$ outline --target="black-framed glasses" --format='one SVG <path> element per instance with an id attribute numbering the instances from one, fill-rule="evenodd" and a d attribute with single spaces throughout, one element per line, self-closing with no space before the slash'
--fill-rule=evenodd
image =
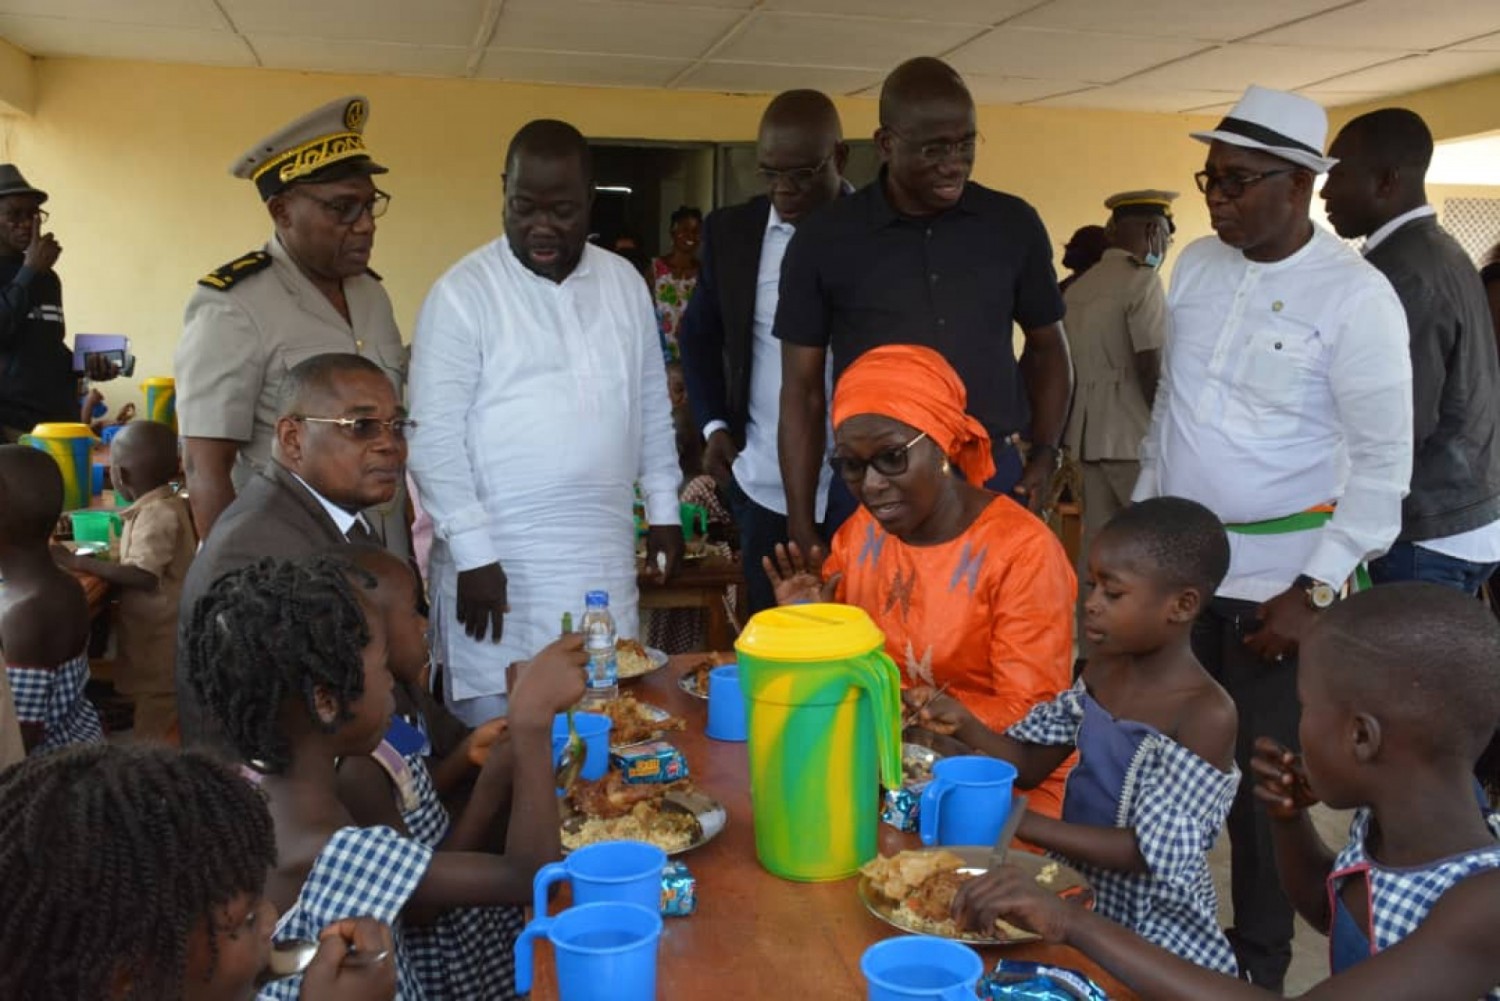
<path id="1" fill-rule="evenodd" d="M 1293 173 L 1302 168 L 1292 167 L 1252 173 L 1240 173 L 1220 175 L 1204 170 L 1194 174 L 1194 179 L 1199 191 L 1206 194 L 1213 188 L 1217 188 L 1224 197 L 1231 200 L 1239 198 L 1248 187 L 1272 177 Z"/>
<path id="2" fill-rule="evenodd" d="M 904 444 L 885 449 L 867 460 L 835 455 L 828 460 L 833 472 L 847 482 L 858 483 L 864 479 L 867 468 L 872 467 L 883 476 L 890 477 L 905 474 L 909 465 L 909 450 L 919 442 L 928 437 L 927 432 L 922 432 Z"/>
<path id="3" fill-rule="evenodd" d="M 379 218 L 385 214 L 391 198 L 389 194 L 377 189 L 370 199 L 362 199 L 354 197 L 344 197 L 328 200 L 303 189 L 300 193 L 321 206 L 342 226 L 350 226 L 356 223 L 366 211 L 374 219 Z"/>
<path id="4" fill-rule="evenodd" d="M 923 160 L 931 164 L 939 164 L 952 159 L 971 160 L 975 157 L 978 147 L 983 141 L 983 137 L 977 132 L 970 136 L 956 141 L 932 141 L 919 143 L 903 135 L 893 127 L 883 126 L 888 132 L 909 147 L 916 149 Z"/>
<path id="5" fill-rule="evenodd" d="M 758 166 L 755 173 L 768 188 L 773 187 L 779 182 L 784 181 L 792 187 L 799 190 L 807 188 L 834 157 L 832 152 L 815 166 L 781 170 L 776 170 Z"/>
<path id="6" fill-rule="evenodd" d="M 382 430 L 387 431 L 396 438 L 404 440 L 408 432 L 417 427 L 417 420 L 403 417 L 384 420 L 372 417 L 338 417 L 334 418 L 297 415 L 291 419 L 304 422 L 335 425 L 352 438 L 359 441 L 372 441 L 379 437 Z"/>
<path id="7" fill-rule="evenodd" d="M 39 225 L 45 224 L 50 217 L 48 212 L 39 208 L 33 208 L 16 211 L 6 212 L 0 219 L 9 225 L 16 226 L 21 225 L 35 218 Z"/>

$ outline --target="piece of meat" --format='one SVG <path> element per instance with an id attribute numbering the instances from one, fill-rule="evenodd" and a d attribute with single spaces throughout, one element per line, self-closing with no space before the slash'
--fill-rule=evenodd
<path id="1" fill-rule="evenodd" d="M 665 784 L 648 783 L 632 784 L 624 782 L 621 772 L 611 769 L 603 779 L 592 782 L 579 782 L 569 795 L 576 810 L 590 817 L 609 819 L 627 815 L 639 803 L 658 803 L 670 791 L 685 786 L 685 782 Z"/>
<path id="2" fill-rule="evenodd" d="M 974 877 L 956 870 L 948 870 L 935 873 L 924 880 L 904 901 L 908 909 L 927 920 L 942 921 L 949 918 L 952 904 L 959 887 Z"/>

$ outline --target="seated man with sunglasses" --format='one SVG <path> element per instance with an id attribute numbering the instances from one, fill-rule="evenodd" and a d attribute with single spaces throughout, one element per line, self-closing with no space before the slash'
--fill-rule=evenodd
<path id="1" fill-rule="evenodd" d="M 1241 737 L 1236 763 L 1249 776 L 1252 740 L 1266 736 L 1292 749 L 1298 745 L 1298 643 L 1322 609 L 1329 607 L 1362 563 L 1381 555 L 1397 537 L 1412 469 L 1413 398 L 1406 318 L 1392 286 L 1370 263 L 1308 217 L 1316 177 L 1338 162 L 1322 155 L 1328 122 L 1323 108 L 1304 96 L 1253 86 L 1214 130 L 1192 134 L 1208 146 L 1204 170 L 1195 175 L 1216 235 L 1196 240 L 1180 254 L 1167 299 L 1170 332 L 1133 500 L 1179 495 L 1213 510 L 1229 531 L 1231 561 L 1227 575 L 1193 631 L 1194 654 L 1236 702 Z M 1234 926 L 1229 932 L 1242 971 L 1255 983 L 1279 990 L 1290 960 L 1294 913 L 1277 880 L 1269 820 L 1246 781 L 1229 815 Z"/>
<path id="2" fill-rule="evenodd" d="M 178 621 L 189 623 L 196 601 L 223 575 L 267 557 L 287 560 L 309 556 L 345 542 L 379 544 L 368 520 L 368 510 L 389 503 L 404 480 L 408 433 L 414 425 L 400 404 L 385 370 L 368 358 L 352 354 L 322 354 L 293 366 L 282 382 L 285 395 L 278 412 L 271 458 L 244 486 L 220 517 L 200 550 L 184 582 Z M 179 654 L 176 682 L 183 745 L 218 743 L 217 733 L 185 674 L 190 658 Z"/>
<path id="3" fill-rule="evenodd" d="M 833 394 L 834 472 L 861 505 L 837 532 L 826 561 L 819 546 L 804 554 L 794 541 L 763 562 L 780 604 L 833 600 L 863 608 L 885 634 L 885 650 L 901 670 L 903 688 L 925 686 L 943 689 L 992 729 L 1002 731 L 1071 685 L 1074 576 L 1062 545 L 1043 523 L 1016 504 L 979 485 L 994 475 L 995 466 L 989 434 L 977 418 L 965 412 L 967 392 L 955 371 L 937 352 L 925 347 L 892 344 L 867 351 L 841 377 Z M 1030 809 L 1058 818 L 1071 757 L 1031 793 Z"/>
<path id="4" fill-rule="evenodd" d="M 362 137 L 370 109 L 363 96 L 338 98 L 298 119 L 253 146 L 230 167 L 233 175 L 253 182 L 275 228 L 267 244 L 201 278 L 187 306 L 184 331 L 175 358 L 178 421 L 183 435 L 187 485 L 199 536 L 208 538 L 222 512 L 271 457 L 285 381 L 294 365 L 313 356 L 331 352 L 353 353 L 368 358 L 384 371 L 399 399 L 404 383 L 407 357 L 386 291 L 369 267 L 377 218 L 384 213 L 390 197 L 375 187 L 372 177 L 387 170 L 370 158 Z M 378 540 L 403 557 L 410 553 L 404 489 L 366 515 Z"/>

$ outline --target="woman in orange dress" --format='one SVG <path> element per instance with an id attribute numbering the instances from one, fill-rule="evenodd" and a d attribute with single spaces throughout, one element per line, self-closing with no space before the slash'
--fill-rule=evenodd
<path id="1" fill-rule="evenodd" d="M 990 440 L 982 425 L 966 413 L 966 389 L 940 354 L 922 346 L 892 345 L 872 349 L 850 365 L 837 384 L 832 401 L 835 449 L 831 464 L 862 505 L 836 533 L 826 558 L 818 548 L 804 558 L 795 545 L 780 548 L 766 565 L 780 604 L 822 600 L 853 604 L 865 610 L 885 634 L 887 652 L 902 671 L 903 686 L 942 686 L 993 730 L 1001 731 L 1072 685 L 1072 614 L 1076 593 L 1076 579 L 1060 542 L 1040 520 L 1012 500 L 978 487 L 994 474 Z M 1058 817 L 1069 760 L 1033 792 L 1028 807 Z"/>

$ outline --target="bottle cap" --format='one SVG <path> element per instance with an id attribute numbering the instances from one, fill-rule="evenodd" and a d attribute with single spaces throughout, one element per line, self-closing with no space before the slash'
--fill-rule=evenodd
<path id="1" fill-rule="evenodd" d="M 587 607 L 607 607 L 609 603 L 608 592 L 601 590 L 587 592 L 585 600 Z"/>

